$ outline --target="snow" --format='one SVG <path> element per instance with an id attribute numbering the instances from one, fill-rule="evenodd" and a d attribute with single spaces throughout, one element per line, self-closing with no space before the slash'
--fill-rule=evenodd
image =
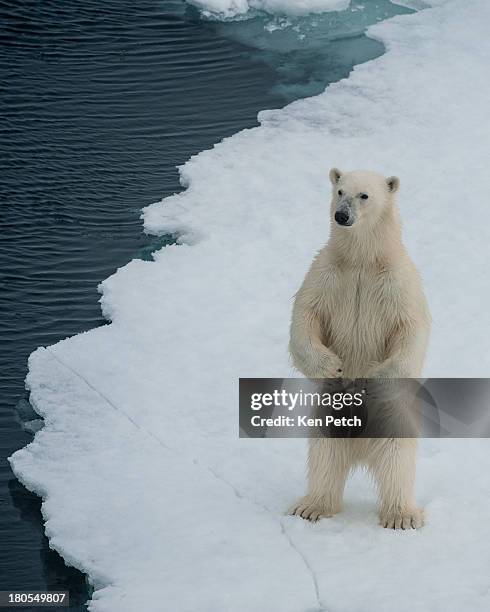
<path id="1" fill-rule="evenodd" d="M 287 376 L 293 373 L 286 353 L 291 302 L 312 257 L 328 236 L 329 167 L 366 168 L 401 177 L 400 203 L 406 243 L 423 276 L 434 322 L 425 375 L 435 377 L 486 377 L 490 369 L 490 329 L 488 257 L 490 234 L 485 218 L 490 182 L 487 163 L 490 135 L 488 119 L 490 40 L 487 35 L 490 5 L 484 0 L 438 2 L 436 7 L 374 25 L 368 33 L 386 44 L 387 54 L 355 69 L 349 78 L 329 87 L 324 94 L 260 114 L 261 127 L 243 131 L 189 160 L 180 170 L 185 191 L 144 209 L 146 231 L 178 234 L 180 244 L 160 249 L 153 262 L 134 260 L 102 284 L 102 309 L 112 323 L 37 351 L 30 358 L 27 383 L 34 408 L 46 421 L 32 443 L 10 458 L 16 476 L 41 497 L 49 542 L 70 563 L 87 573 L 95 589 L 90 611 L 290 612 L 321 610 L 351 612 L 430 610 L 434 612 L 485 611 L 490 607 L 490 522 L 490 446 L 488 440 L 425 440 L 421 443 L 417 485 L 419 502 L 428 508 L 428 524 L 422 531 L 394 532 L 378 527 L 374 491 L 362 472 L 348 483 L 345 512 L 314 525 L 282 513 L 304 491 L 306 441 L 238 439 L 238 377 Z"/>
<path id="2" fill-rule="evenodd" d="M 189 4 L 192 4 L 201 10 L 205 16 L 211 16 L 219 18 L 234 18 L 246 15 L 251 10 L 258 10 L 273 14 L 290 15 L 305 15 L 311 13 L 317 13 L 329 11 L 339 11 L 344 10 L 350 5 L 350 0 L 187 0 Z"/>

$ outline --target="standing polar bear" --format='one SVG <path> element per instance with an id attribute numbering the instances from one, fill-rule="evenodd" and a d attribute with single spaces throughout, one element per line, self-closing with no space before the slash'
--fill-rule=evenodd
<path id="1" fill-rule="evenodd" d="M 399 215 L 395 199 L 400 184 L 397 177 L 385 178 L 375 173 L 364 171 L 342 172 L 334 167 L 330 172 L 333 194 L 331 205 L 331 234 L 328 242 L 315 258 L 295 299 L 290 334 L 290 351 L 294 365 L 308 378 L 420 378 L 430 329 L 430 316 L 419 276 L 402 243 Z M 424 523 L 423 511 L 416 506 L 414 495 L 416 444 L 415 438 L 359 439 L 310 439 L 309 456 L 308 493 L 293 506 L 291 513 L 313 521 L 340 512 L 345 483 L 350 471 L 358 464 L 364 464 L 370 469 L 377 483 L 380 497 L 380 522 L 385 528 L 420 528 Z"/>

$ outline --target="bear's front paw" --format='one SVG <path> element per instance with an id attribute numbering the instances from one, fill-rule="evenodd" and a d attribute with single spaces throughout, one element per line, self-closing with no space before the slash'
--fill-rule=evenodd
<path id="1" fill-rule="evenodd" d="M 401 529 L 405 530 L 412 529 L 418 529 L 422 527 L 425 522 L 424 510 L 417 507 L 403 511 L 401 510 L 394 510 L 381 513 L 380 518 L 380 523 L 384 528 L 391 529 Z"/>
<path id="2" fill-rule="evenodd" d="M 341 359 L 336 355 L 329 351 L 318 353 L 314 366 L 315 374 L 312 378 L 342 378 L 343 372 L 343 365 Z"/>
<path id="3" fill-rule="evenodd" d="M 409 373 L 404 371 L 400 365 L 390 360 L 387 360 L 382 363 L 372 363 L 365 377 L 369 379 L 393 379 L 410 377 Z"/>
<path id="4" fill-rule="evenodd" d="M 315 522 L 322 518 L 329 518 L 340 511 L 340 507 L 334 507 L 323 500 L 306 495 L 289 509 L 288 514 L 299 516 L 304 519 L 313 522 Z"/>

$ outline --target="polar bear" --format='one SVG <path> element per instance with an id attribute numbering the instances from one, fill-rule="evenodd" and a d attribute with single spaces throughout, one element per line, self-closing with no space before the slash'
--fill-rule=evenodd
<path id="1" fill-rule="evenodd" d="M 290 352 L 294 366 L 309 378 L 397 378 L 420 378 L 430 329 L 430 317 L 420 278 L 402 242 L 399 214 L 395 199 L 400 183 L 397 177 L 386 178 L 373 172 L 363 171 L 342 172 L 334 167 L 330 172 L 333 194 L 331 204 L 331 234 L 328 242 L 315 258 L 295 298 L 290 333 Z M 424 521 L 423 511 L 417 507 L 414 497 L 416 442 L 415 438 L 363 439 L 343 439 L 320 438 L 309 440 L 308 493 L 291 508 L 290 513 L 312 521 L 331 516 L 341 510 L 344 486 L 350 470 L 362 463 L 372 472 L 378 487 L 380 502 L 380 522 L 382 526 L 395 529 L 420 528 Z"/>

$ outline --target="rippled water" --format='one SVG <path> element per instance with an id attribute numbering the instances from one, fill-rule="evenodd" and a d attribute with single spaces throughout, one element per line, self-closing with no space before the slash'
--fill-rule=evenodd
<path id="1" fill-rule="evenodd" d="M 335 25 L 322 18 L 287 23 L 261 15 L 240 24 L 206 22 L 179 0 L 129 2 L 124 0 L 34 0 L 0 3 L 0 152 L 3 160 L 0 181 L 0 507 L 0 589 L 70 589 L 74 610 L 82 609 L 88 593 L 81 574 L 64 566 L 43 535 L 39 501 L 15 480 L 5 459 L 31 439 L 16 420 L 16 404 L 22 414 L 28 409 L 23 385 L 28 354 L 37 347 L 104 323 L 98 304 L 97 284 L 134 257 L 149 258 L 151 251 L 170 241 L 172 237 L 148 238 L 141 233 L 140 208 L 180 189 L 175 165 L 237 130 L 254 125 L 258 110 L 281 106 L 290 99 L 322 90 L 327 83 L 347 75 L 353 64 L 380 55 L 383 47 L 361 35 L 366 23 L 349 19 Z M 382 0 L 371 6 L 367 23 L 401 11 Z"/>

